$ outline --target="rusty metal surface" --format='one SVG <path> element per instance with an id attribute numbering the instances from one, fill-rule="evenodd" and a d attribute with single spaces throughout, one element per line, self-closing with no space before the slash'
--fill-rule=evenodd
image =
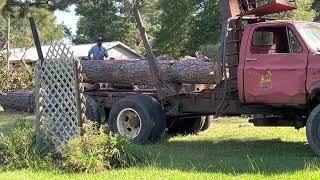
<path id="1" fill-rule="evenodd" d="M 248 2 L 246 7 L 247 7 L 246 11 L 242 12 L 241 14 L 242 16 L 247 15 L 255 15 L 260 16 L 270 14 L 278 13 L 292 10 L 297 9 L 297 5 L 295 1 L 289 0 L 257 0 L 255 1 L 253 0 Z M 240 0 L 244 2 L 247 1 L 249 0 Z"/>
<path id="2" fill-rule="evenodd" d="M 234 17 L 240 14 L 241 13 L 240 8 L 239 1 L 237 0 L 219 0 L 220 12 L 221 10 L 222 16 L 222 20 L 224 20 L 224 21 L 231 17 Z"/>
<path id="3" fill-rule="evenodd" d="M 216 113 L 216 108 L 220 103 L 223 93 L 221 87 L 217 87 L 216 89 L 202 92 L 203 93 L 195 93 L 182 95 L 169 99 L 171 106 L 166 108 L 167 115 L 169 112 L 171 116 L 197 115 L 208 115 Z M 305 113 L 304 106 L 280 105 L 277 106 L 265 104 L 243 104 L 238 100 L 230 99 L 228 96 L 223 105 L 223 110 L 220 115 L 232 115 L 255 114 L 280 115 L 289 114 L 287 113 L 293 112 L 298 113 L 302 115 Z"/>
<path id="4" fill-rule="evenodd" d="M 231 17 L 242 16 L 246 16 L 251 15 L 256 16 L 260 16 L 277 13 L 288 11 L 292 10 L 297 9 L 297 3 L 293 0 L 220 0 L 220 7 L 222 14 L 222 19 L 225 20 Z"/>

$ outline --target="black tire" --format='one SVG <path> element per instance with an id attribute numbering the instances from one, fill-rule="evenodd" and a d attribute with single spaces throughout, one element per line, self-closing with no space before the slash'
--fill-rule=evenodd
<path id="1" fill-rule="evenodd" d="M 85 101 L 86 110 L 85 112 L 86 118 L 90 120 L 99 123 L 97 124 L 101 124 L 101 115 L 99 109 L 99 107 L 95 100 L 90 96 L 86 96 L 86 103 Z"/>
<path id="2" fill-rule="evenodd" d="M 149 96 L 141 95 L 136 96 L 131 96 L 125 97 L 121 99 L 112 106 L 109 116 L 109 126 L 112 132 L 121 134 L 117 124 L 118 118 L 122 112 L 127 109 L 131 109 L 135 111 L 138 115 L 140 119 L 140 130 L 135 137 L 129 138 L 132 142 L 141 144 L 145 143 L 149 141 L 155 141 L 159 140 L 162 136 L 165 130 L 166 124 L 165 118 L 165 114 L 159 102 L 155 99 Z M 122 135 L 126 135 L 123 132 Z"/>
<path id="3" fill-rule="evenodd" d="M 205 120 L 204 124 L 201 130 L 202 132 L 206 132 L 210 127 L 214 118 L 214 116 L 212 115 L 208 116 L 205 116 L 205 118 L 204 116 Z"/>
<path id="4" fill-rule="evenodd" d="M 199 133 L 202 129 L 202 128 L 205 123 L 205 117 L 195 117 L 197 118 L 180 119 L 176 119 L 173 125 L 168 129 L 168 133 L 171 134 L 195 134 Z"/>
<path id="5" fill-rule="evenodd" d="M 320 155 L 320 105 L 319 105 L 313 109 L 309 116 L 307 120 L 306 127 L 306 131 L 308 142 L 312 150 L 318 155 Z"/>

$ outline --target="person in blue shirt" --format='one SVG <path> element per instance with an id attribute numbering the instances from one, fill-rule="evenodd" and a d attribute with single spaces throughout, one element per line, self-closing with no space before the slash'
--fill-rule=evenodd
<path id="1" fill-rule="evenodd" d="M 98 38 L 98 41 L 96 45 L 91 48 L 88 54 L 89 61 L 90 60 L 103 60 L 108 57 L 108 53 L 106 48 L 102 46 L 103 40 L 102 38 Z M 93 55 L 93 58 L 91 58 L 91 55 Z"/>

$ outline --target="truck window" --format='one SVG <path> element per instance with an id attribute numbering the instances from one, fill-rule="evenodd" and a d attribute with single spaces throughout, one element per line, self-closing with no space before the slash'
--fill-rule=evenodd
<path id="1" fill-rule="evenodd" d="M 293 53 L 300 53 L 304 50 L 303 49 L 299 42 L 292 31 L 293 30 L 288 29 L 289 42 L 290 48 L 290 52 Z"/>
<path id="2" fill-rule="evenodd" d="M 306 42 L 307 44 L 312 50 L 317 52 L 320 47 L 319 43 L 320 39 L 320 23 L 308 22 L 300 22 L 302 23 L 298 23 L 295 25 L 299 33 Z"/>
<path id="3" fill-rule="evenodd" d="M 264 27 L 258 28 L 254 31 L 251 46 L 251 53 L 254 54 L 268 54 L 285 53 L 289 53 L 290 51 L 288 37 L 287 29 L 289 29 L 285 26 L 281 27 Z"/>
<path id="4" fill-rule="evenodd" d="M 256 46 L 269 46 L 273 45 L 273 34 L 272 32 L 260 31 L 256 31 L 253 36 L 253 45 Z"/>

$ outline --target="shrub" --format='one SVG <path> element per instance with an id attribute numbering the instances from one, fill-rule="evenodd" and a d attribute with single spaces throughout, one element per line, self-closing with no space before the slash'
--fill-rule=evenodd
<path id="1" fill-rule="evenodd" d="M 139 146 L 131 144 L 124 138 L 118 135 L 110 133 L 105 133 L 102 127 L 98 128 L 96 124 L 92 122 L 87 122 L 83 127 L 83 131 L 82 135 L 78 135 L 74 138 L 70 140 L 66 146 L 65 150 L 62 155 L 62 169 L 73 172 L 88 172 L 93 173 L 109 169 L 131 166 L 142 160 L 142 155 Z"/>
<path id="2" fill-rule="evenodd" d="M 0 91 L 21 90 L 30 90 L 34 89 L 34 69 L 33 67 L 23 63 L 18 64 L 14 65 L 10 65 L 10 66 L 9 70 L 6 66 L 6 62 L 0 60 Z"/>
<path id="3" fill-rule="evenodd" d="M 6 134 L 0 134 L 0 164 L 3 164 L 8 170 L 29 168 L 36 169 L 50 169 L 57 167 L 69 172 L 85 172 L 92 173 L 117 168 L 130 166 L 142 161 L 143 156 L 142 156 L 139 145 L 130 144 L 129 141 L 122 137 L 111 133 L 105 133 L 102 129 L 104 128 L 98 128 L 97 125 L 91 122 L 87 122 L 84 126 L 82 134 L 78 133 L 76 137 L 70 140 L 67 144 L 62 154 L 53 154 L 53 151 L 48 150 L 50 146 L 40 146 L 44 149 L 37 149 L 36 142 L 35 129 L 28 123 L 24 120 L 19 120 L 16 124 L 15 128 L 13 131 Z"/>
<path id="4" fill-rule="evenodd" d="M 36 148 L 35 135 L 35 131 L 33 127 L 24 120 L 20 120 L 16 122 L 15 129 L 11 132 L 7 134 L 0 133 L 0 162 L 8 169 L 36 168 L 46 168 L 51 165 L 52 161 L 50 154 L 44 153 Z"/>

